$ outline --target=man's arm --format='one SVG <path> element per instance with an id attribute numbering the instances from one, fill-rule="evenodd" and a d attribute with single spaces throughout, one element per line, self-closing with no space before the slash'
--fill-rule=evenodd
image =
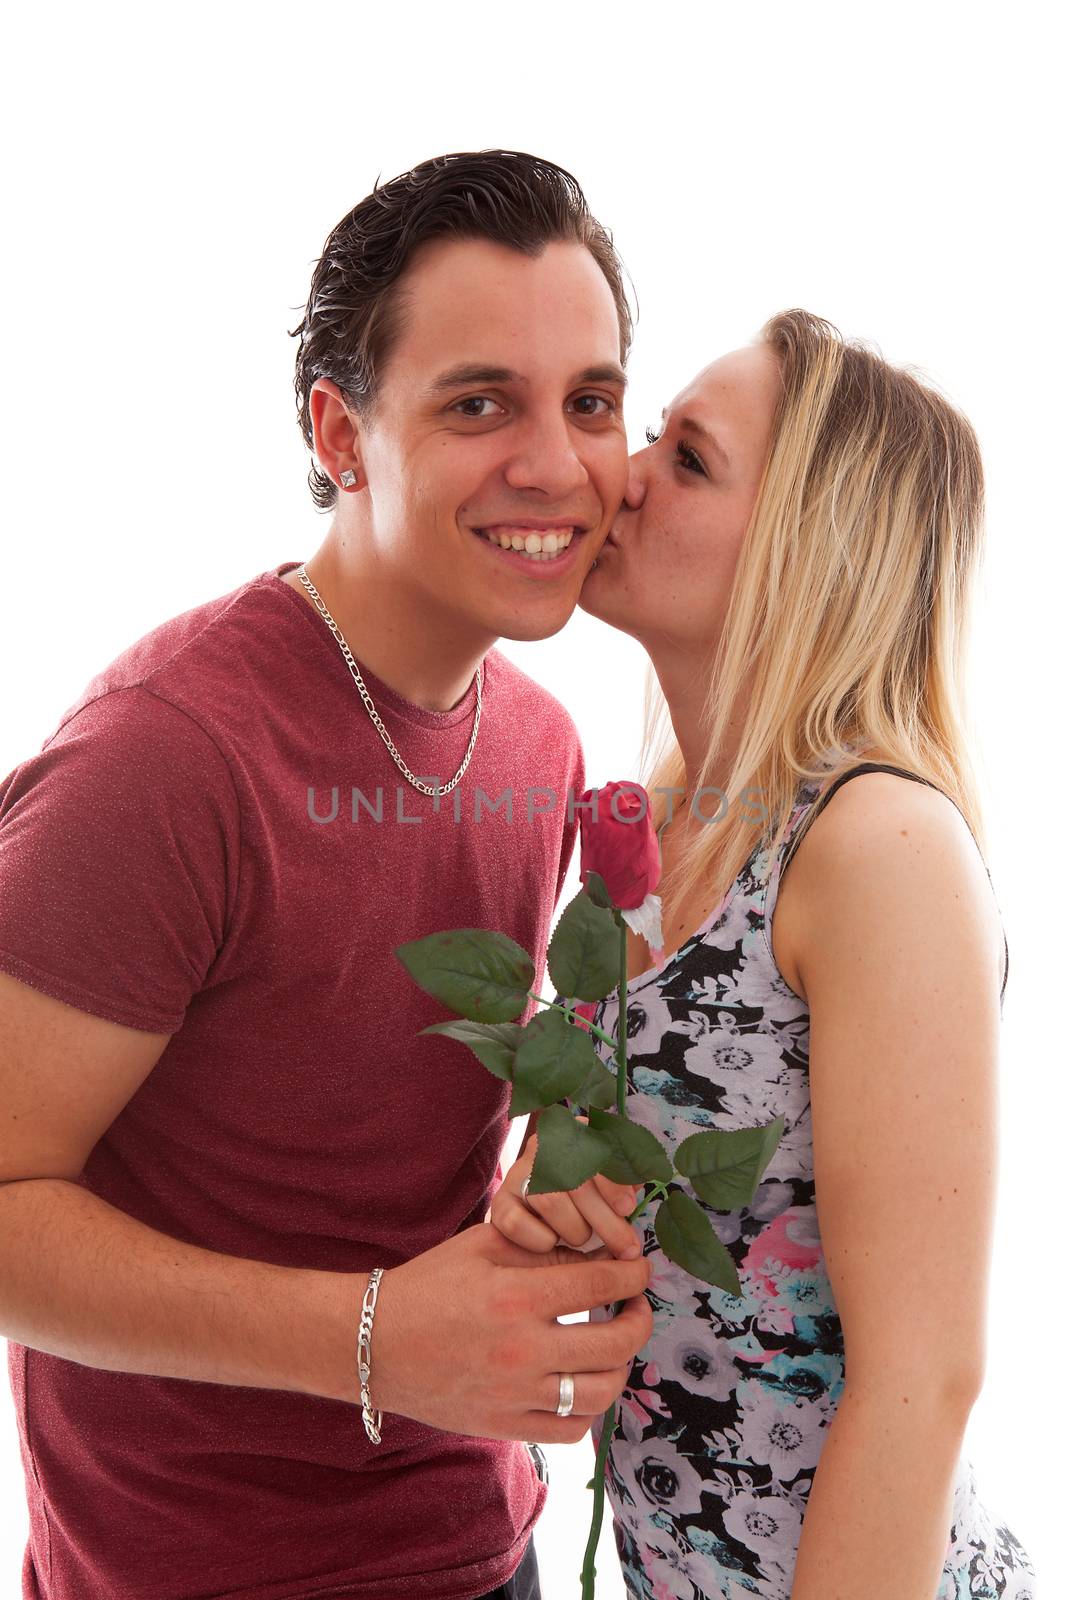
<path id="1" fill-rule="evenodd" d="M 288 1390 L 357 1402 L 356 1338 L 367 1275 L 289 1268 L 220 1254 L 176 1240 L 145 1225 L 68 1179 L 36 1178 L 0 1184 L 0 1331 L 5 1337 L 74 1362 L 98 1368 L 233 1385 Z"/>
<path id="2" fill-rule="evenodd" d="M 356 1399 L 354 1336 L 367 1275 L 293 1269 L 228 1256 L 184 1243 L 144 1225 L 75 1183 L 92 1148 L 150 1073 L 170 1036 L 121 1026 L 61 1003 L 0 971 L 0 1331 L 5 1337 L 85 1365 L 221 1383 L 286 1389 Z"/>
<path id="3" fill-rule="evenodd" d="M 297 1391 L 358 1404 L 355 1346 L 367 1274 L 282 1267 L 214 1252 L 171 1238 L 117 1209 L 76 1183 L 90 1151 L 154 1066 L 169 1037 L 120 1026 L 66 1005 L 0 972 L 0 1336 L 90 1367 L 233 1385 Z M 476 1226 L 385 1272 L 372 1335 L 371 1394 L 376 1408 L 474 1436 L 574 1443 L 622 1392 L 632 1358 L 651 1333 L 651 1314 L 642 1292 L 648 1280 L 647 1262 L 584 1261 L 568 1252 L 528 1253 L 488 1228 Z M 576 1328 L 558 1324 L 557 1317 L 621 1299 L 630 1303 L 613 1322 Z M 556 1417 L 559 1371 L 575 1373 L 574 1415 Z"/>

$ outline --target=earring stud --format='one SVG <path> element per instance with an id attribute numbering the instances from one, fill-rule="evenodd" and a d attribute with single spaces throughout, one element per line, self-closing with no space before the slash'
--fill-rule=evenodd
<path id="1" fill-rule="evenodd" d="M 356 473 L 350 469 L 346 469 L 340 473 L 340 482 L 346 488 L 350 488 L 356 483 Z"/>

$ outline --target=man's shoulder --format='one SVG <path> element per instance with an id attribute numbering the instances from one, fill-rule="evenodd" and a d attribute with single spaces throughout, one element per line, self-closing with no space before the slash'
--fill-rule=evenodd
<path id="1" fill-rule="evenodd" d="M 202 602 L 162 621 L 129 644 L 91 678 L 77 699 L 60 716 L 53 739 L 92 705 L 105 699 L 130 705 L 166 702 L 191 715 L 210 719 L 210 708 L 232 677 L 236 633 L 247 627 L 268 574 L 258 574 L 226 593 Z M 119 695 L 118 691 L 142 689 L 148 694 L 140 696 Z"/>
<path id="2" fill-rule="evenodd" d="M 561 739 L 571 740 L 576 744 L 580 743 L 577 726 L 565 705 L 540 682 L 524 671 L 497 646 L 490 650 L 486 658 L 499 701 L 506 702 L 509 716 L 520 708 L 526 716 L 536 718 L 539 725 L 549 732 L 555 731 Z"/>

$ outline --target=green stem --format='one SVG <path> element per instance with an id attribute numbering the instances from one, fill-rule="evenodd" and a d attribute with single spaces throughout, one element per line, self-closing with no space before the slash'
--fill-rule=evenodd
<path id="1" fill-rule="evenodd" d="M 659 1195 L 666 1196 L 668 1189 L 666 1184 L 656 1181 L 642 1199 L 640 1203 L 630 1215 L 627 1220 L 632 1223 L 643 1214 L 649 1204 Z"/>
<path id="2" fill-rule="evenodd" d="M 625 1106 L 627 1082 L 626 1066 L 627 1062 L 627 954 L 626 925 L 619 915 L 618 919 L 620 943 L 620 968 L 617 1040 L 616 1047 L 617 1075 L 617 1108 L 619 1116 L 625 1118 L 626 1114 Z"/>
<path id="3" fill-rule="evenodd" d="M 591 1033 L 613 1049 L 616 1049 L 617 1041 L 587 1019 L 582 1016 L 581 1023 Z M 548 1006 L 554 1003 L 528 990 L 530 997 Z M 567 1017 L 573 1019 L 574 1009 L 563 1005 L 555 1008 L 562 1010 Z"/>
<path id="4" fill-rule="evenodd" d="M 594 1495 L 593 1514 L 581 1573 L 582 1600 L 595 1600 L 595 1557 L 600 1535 L 604 1509 L 606 1460 L 615 1426 L 616 1408 L 614 1403 L 604 1416 L 591 1487 Z M 615 918 L 619 931 L 619 994 L 617 1039 L 613 1039 L 604 1031 L 583 1017 L 582 1021 L 591 1033 L 615 1051 L 618 1116 L 626 1117 L 627 1064 L 627 953 L 626 924 L 616 910 Z M 629 1219 L 637 1218 L 658 1192 L 667 1192 L 662 1184 L 656 1182 Z M 546 1006 L 554 1003 L 530 991 L 531 998 Z M 621 1312 L 623 1301 L 613 1306 L 613 1316 Z M 562 1009 L 567 1016 L 573 1018 L 573 1010 L 564 1005 Z"/>
<path id="5" fill-rule="evenodd" d="M 604 1508 L 606 1459 L 614 1430 L 616 1410 L 614 1403 L 604 1416 L 592 1483 L 594 1498 L 593 1513 L 582 1570 L 582 1600 L 595 1600 L 595 1556 L 599 1540 Z M 620 1117 L 626 1118 L 627 1060 L 627 952 L 626 925 L 617 911 L 616 918 L 619 929 L 619 995 L 617 1039 L 615 1043 L 617 1090 L 617 1109 Z M 623 1303 L 619 1301 L 613 1308 L 613 1315 L 618 1315 Z"/>
<path id="6" fill-rule="evenodd" d="M 602 1524 L 605 1493 L 605 1467 L 607 1454 L 615 1426 L 615 1407 L 614 1402 L 604 1417 L 602 1433 L 597 1452 L 595 1470 L 592 1482 L 594 1497 L 593 1515 L 581 1572 L 582 1590 L 582 1600 L 594 1600 L 596 1571 L 595 1558 Z"/>

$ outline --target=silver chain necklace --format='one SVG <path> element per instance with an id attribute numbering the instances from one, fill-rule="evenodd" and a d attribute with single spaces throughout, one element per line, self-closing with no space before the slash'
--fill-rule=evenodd
<path id="1" fill-rule="evenodd" d="M 347 643 L 306 572 L 306 567 L 301 565 L 297 575 L 309 593 L 337 641 L 368 712 L 395 762 L 409 782 L 419 791 L 435 799 L 450 792 L 461 779 L 470 761 L 478 734 L 482 705 L 482 676 L 483 666 L 480 662 L 476 675 L 476 706 L 473 730 L 465 756 L 458 770 L 448 783 L 437 788 L 425 784 L 410 771 L 392 741 L 375 707 Z"/>

